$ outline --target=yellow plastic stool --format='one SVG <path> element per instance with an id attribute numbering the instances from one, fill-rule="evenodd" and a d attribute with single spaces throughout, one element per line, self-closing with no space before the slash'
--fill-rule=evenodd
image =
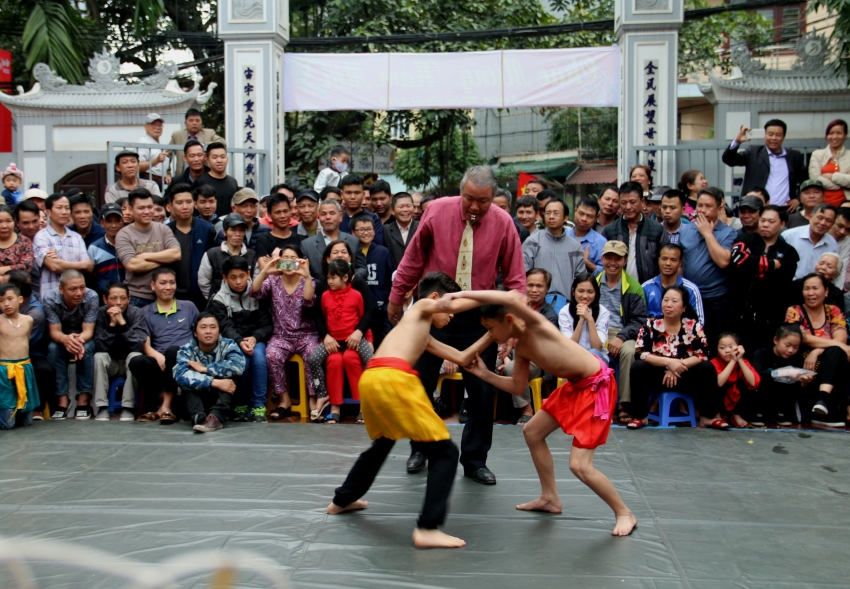
<path id="1" fill-rule="evenodd" d="M 532 394 L 532 405 L 535 413 L 539 411 L 542 406 L 542 392 L 543 378 L 540 377 L 533 379 L 528 383 Z"/>
<path id="2" fill-rule="evenodd" d="M 297 405 L 293 399 L 292 401 L 291 410 L 299 415 L 300 417 L 305 418 L 309 416 L 309 405 L 307 392 L 305 367 L 303 357 L 298 354 L 295 354 L 290 358 L 290 362 L 293 362 L 299 366 L 299 401 Z"/>

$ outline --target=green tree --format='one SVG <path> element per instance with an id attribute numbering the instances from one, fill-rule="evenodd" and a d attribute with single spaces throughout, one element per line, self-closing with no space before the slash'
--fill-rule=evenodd
<path id="1" fill-rule="evenodd" d="M 833 62 L 837 73 L 842 73 L 850 75 L 850 3 L 846 0 L 815 0 L 809 4 L 809 10 L 813 11 L 824 8 L 837 17 L 830 38 L 837 58 Z"/>
<path id="2" fill-rule="evenodd" d="M 580 157 L 584 160 L 617 158 L 618 136 L 618 108 L 566 108 L 564 109 L 550 109 L 545 118 L 552 124 L 549 136 L 547 149 L 554 151 L 580 149 Z"/>
<path id="3" fill-rule="evenodd" d="M 465 170 L 474 165 L 478 165 L 483 162 L 477 147 L 468 131 L 454 128 L 443 136 L 440 141 L 421 147 L 401 150 L 396 159 L 395 175 L 399 177 L 409 189 L 423 187 L 427 189 L 435 188 L 440 194 L 457 194 L 460 180 Z M 435 176 L 439 178 L 437 185 L 433 185 L 432 180 Z"/>

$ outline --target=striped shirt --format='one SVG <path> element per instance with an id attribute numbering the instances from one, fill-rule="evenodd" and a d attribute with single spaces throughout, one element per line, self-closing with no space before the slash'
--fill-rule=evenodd
<path id="1" fill-rule="evenodd" d="M 101 295 L 106 295 L 110 284 L 115 282 L 123 283 L 125 279 L 125 270 L 124 266 L 118 257 L 114 243 L 109 242 L 106 235 L 95 241 L 89 246 L 87 251 L 88 255 L 95 263 L 94 271 L 97 281 L 97 292 Z"/>
<path id="2" fill-rule="evenodd" d="M 43 264 L 49 250 L 53 249 L 59 258 L 68 262 L 80 262 L 88 259 L 85 242 L 78 233 L 66 228 L 64 237 L 60 235 L 49 223 L 45 228 L 39 231 L 33 239 L 33 245 L 35 260 L 35 264 L 41 268 L 40 281 L 40 295 L 42 302 L 50 292 L 58 290 L 60 274 L 52 271 Z"/>

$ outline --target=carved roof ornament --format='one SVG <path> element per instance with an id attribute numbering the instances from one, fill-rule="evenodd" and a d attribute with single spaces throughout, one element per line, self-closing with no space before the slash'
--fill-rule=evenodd
<path id="1" fill-rule="evenodd" d="M 142 80 L 144 84 L 152 88 L 165 88 L 169 81 L 177 76 L 178 72 L 177 66 L 172 61 L 168 61 L 156 65 L 157 73 L 147 77 Z"/>
<path id="2" fill-rule="evenodd" d="M 733 44 L 730 50 L 730 58 L 735 65 L 740 69 L 743 74 L 748 75 L 764 75 L 766 66 L 764 63 L 753 59 L 751 52 L 744 42 L 740 41 Z"/>
<path id="3" fill-rule="evenodd" d="M 84 86 L 97 90 L 110 90 L 122 87 L 126 85 L 125 81 L 119 80 L 120 70 L 120 62 L 116 56 L 110 54 L 104 49 L 100 54 L 96 53 L 89 61 L 88 73 L 92 80 L 91 82 L 86 82 Z"/>
<path id="4" fill-rule="evenodd" d="M 825 63 L 828 55 L 828 44 L 826 38 L 813 32 L 811 32 L 799 38 L 795 50 L 799 61 L 793 64 L 792 69 L 801 73 L 805 73 L 815 75 L 822 75 L 832 73 L 833 69 L 830 64 Z"/>
<path id="5" fill-rule="evenodd" d="M 39 84 L 45 89 L 54 92 L 61 92 L 65 90 L 68 82 L 64 79 L 56 75 L 47 64 L 39 63 L 34 66 L 33 75 Z"/>

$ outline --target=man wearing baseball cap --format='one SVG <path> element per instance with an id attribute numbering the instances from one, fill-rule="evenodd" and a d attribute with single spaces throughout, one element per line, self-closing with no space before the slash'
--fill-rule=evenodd
<path id="1" fill-rule="evenodd" d="M 139 170 L 143 178 L 153 181 L 162 189 L 163 180 L 167 174 L 166 153 L 159 149 L 141 149 L 139 152 Z M 146 116 L 144 127 L 146 134 L 136 141 L 140 143 L 159 144 L 163 132 L 164 118 L 156 113 L 151 113 Z"/>
<path id="2" fill-rule="evenodd" d="M 148 190 L 151 195 L 161 196 L 160 188 L 157 183 L 150 180 L 143 179 L 138 177 L 139 167 L 139 154 L 134 151 L 125 150 L 118 153 L 115 157 L 115 171 L 119 176 L 117 182 L 107 187 L 104 198 L 105 202 L 110 203 L 114 203 L 120 198 L 124 198 L 128 197 L 129 192 L 137 188 L 144 188 Z"/>
<path id="3" fill-rule="evenodd" d="M 37 188 L 29 188 L 24 194 L 23 200 L 31 200 L 41 211 L 45 211 L 45 202 L 48 197 L 47 192 L 41 189 Z"/>
<path id="4" fill-rule="evenodd" d="M 798 199 L 802 208 L 790 215 L 785 229 L 792 229 L 798 227 L 809 225 L 812 217 L 812 213 L 815 206 L 824 201 L 824 197 L 825 193 L 823 185 L 819 180 L 813 179 L 808 179 L 801 184 Z"/>
<path id="5" fill-rule="evenodd" d="M 107 295 L 109 285 L 116 282 L 123 283 L 125 279 L 125 269 L 116 252 L 115 241 L 117 233 L 124 227 L 123 220 L 123 214 L 121 206 L 115 203 L 109 203 L 100 208 L 100 223 L 106 234 L 88 246 L 87 252 L 89 257 L 94 261 L 94 273 L 97 281 L 96 290 L 101 297 Z"/>
<path id="6" fill-rule="evenodd" d="M 318 232 L 319 226 L 318 219 L 319 195 L 314 189 L 305 189 L 298 192 L 295 197 L 296 207 L 299 213 L 300 221 L 296 229 L 296 233 L 310 237 L 314 236 Z"/>
<path id="7" fill-rule="evenodd" d="M 248 249 L 256 250 L 256 246 L 258 238 L 267 233 L 271 233 L 271 228 L 262 224 L 257 217 L 259 202 L 259 198 L 254 190 L 247 188 L 240 188 L 233 196 L 231 200 L 231 212 L 239 215 L 244 219 L 246 226 L 244 238 L 244 242 Z M 226 241 L 225 227 L 218 231 L 216 238 L 216 246 L 220 245 Z"/>
<path id="8" fill-rule="evenodd" d="M 764 205 L 761 199 L 755 196 L 746 196 L 740 201 L 738 214 L 742 227 L 739 231 L 739 236 L 742 234 L 757 234 L 759 231 L 759 223 L 760 215 Z"/>

